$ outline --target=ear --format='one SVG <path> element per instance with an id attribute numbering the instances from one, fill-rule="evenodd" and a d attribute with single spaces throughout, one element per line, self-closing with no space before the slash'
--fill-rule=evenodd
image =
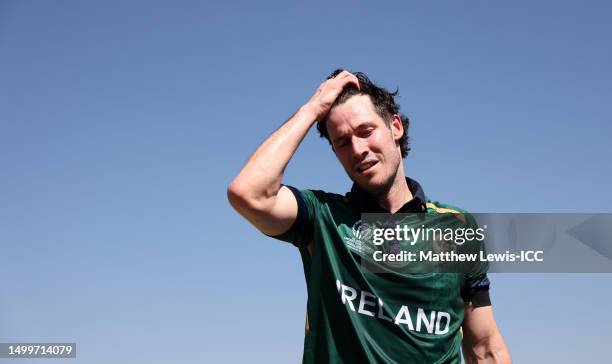
<path id="1" fill-rule="evenodd" d="M 390 126 L 393 137 L 395 141 L 399 141 L 403 135 L 404 133 L 404 129 L 402 121 L 400 116 L 396 114 L 395 114 L 391 117 Z"/>

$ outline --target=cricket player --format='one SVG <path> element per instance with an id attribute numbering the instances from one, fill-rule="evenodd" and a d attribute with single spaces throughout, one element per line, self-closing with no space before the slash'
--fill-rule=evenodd
<path id="1" fill-rule="evenodd" d="M 415 180 L 406 176 L 403 160 L 408 154 L 408 118 L 400 113 L 395 98 L 397 92 L 390 92 L 370 81 L 365 74 L 336 70 L 318 88 L 312 97 L 260 145 L 228 187 L 228 199 L 234 208 L 264 234 L 294 244 L 299 250 L 303 261 L 308 293 L 303 363 L 461 363 L 461 348 L 467 363 L 511 363 L 510 354 L 496 324 L 489 297 L 489 282 L 485 265 L 477 265 L 467 273 L 440 273 L 404 274 L 399 272 L 377 273 L 361 269 L 359 253 L 361 213 L 417 213 L 430 215 L 454 213 L 463 214 L 463 210 L 428 199 L 421 185 Z M 334 153 L 353 183 L 351 191 L 343 195 L 316 190 L 300 189 L 283 184 L 283 173 L 294 153 L 313 124 L 317 124 L 319 133 L 328 140 Z"/>

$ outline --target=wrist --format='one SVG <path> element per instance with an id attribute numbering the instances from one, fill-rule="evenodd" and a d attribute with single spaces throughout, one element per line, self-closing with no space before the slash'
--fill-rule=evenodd
<path id="1" fill-rule="evenodd" d="M 302 105 L 298 111 L 299 116 L 300 115 L 312 125 L 313 124 L 318 121 L 318 114 L 315 109 L 310 103 L 305 103 L 307 104 Z"/>

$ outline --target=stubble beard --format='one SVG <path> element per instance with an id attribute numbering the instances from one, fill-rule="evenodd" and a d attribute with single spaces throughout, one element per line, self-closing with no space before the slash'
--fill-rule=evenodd
<path id="1" fill-rule="evenodd" d="M 399 168 L 401 161 L 401 157 L 399 160 L 395 158 L 391 162 L 393 163 L 392 168 L 392 173 L 389 174 L 381 184 L 377 184 L 373 186 L 365 186 L 356 181 L 356 179 L 351 177 L 354 183 L 370 194 L 374 196 L 382 196 L 388 194 L 394 185 L 396 181 Z"/>

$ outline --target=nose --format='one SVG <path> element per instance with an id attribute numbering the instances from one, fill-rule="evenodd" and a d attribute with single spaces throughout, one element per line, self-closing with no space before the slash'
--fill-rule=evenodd
<path id="1" fill-rule="evenodd" d="M 359 138 L 353 137 L 352 144 L 353 159 L 356 161 L 361 161 L 365 159 L 367 157 L 368 153 L 368 148 L 367 141 L 362 138 Z"/>

